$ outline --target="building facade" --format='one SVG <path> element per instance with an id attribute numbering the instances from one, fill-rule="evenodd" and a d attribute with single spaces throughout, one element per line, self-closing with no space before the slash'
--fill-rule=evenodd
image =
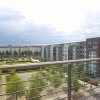
<path id="1" fill-rule="evenodd" d="M 100 37 L 96 37 L 98 38 L 89 38 L 85 40 L 87 41 L 77 42 L 67 43 L 59 44 L 45 45 L 43 48 L 45 49 L 41 52 L 43 53 L 42 57 L 45 58 L 45 61 L 58 61 L 73 60 L 79 59 L 92 58 L 99 58 L 100 56 Z M 100 61 L 92 61 L 88 63 L 84 63 L 83 66 L 84 64 L 84 70 L 87 70 L 95 76 L 100 74 Z"/>
<path id="2" fill-rule="evenodd" d="M 42 46 L 14 46 L 10 45 L 8 46 L 0 46 L 0 56 L 7 56 L 5 57 L 10 56 L 23 56 L 34 55 L 36 53 L 40 53 L 41 56 L 41 52 Z"/>
<path id="3" fill-rule="evenodd" d="M 80 42 L 66 43 L 60 44 L 46 45 L 42 47 L 42 57 L 46 59 L 46 61 L 62 61 L 69 60 L 80 59 L 84 59 L 86 54 L 86 42 L 82 41 L 84 42 Z"/>
<path id="4" fill-rule="evenodd" d="M 90 38 L 86 39 L 86 58 L 99 58 L 100 56 L 100 37 L 96 38 Z M 87 69 L 89 72 L 94 74 L 95 75 L 99 75 L 100 73 L 100 61 L 92 61 L 87 64 Z"/>

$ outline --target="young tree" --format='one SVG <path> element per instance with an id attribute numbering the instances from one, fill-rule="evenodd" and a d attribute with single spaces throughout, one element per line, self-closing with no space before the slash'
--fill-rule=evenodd
<path id="1" fill-rule="evenodd" d="M 18 52 L 16 51 L 14 51 L 14 55 L 15 57 L 18 56 Z"/>
<path id="2" fill-rule="evenodd" d="M 75 70 L 75 73 L 72 73 L 72 90 L 74 94 L 72 97 L 73 97 L 73 100 L 77 100 L 78 99 L 78 95 L 75 95 L 79 90 L 80 89 L 84 87 L 85 88 L 87 87 L 80 83 L 79 82 L 77 75 Z"/>
<path id="3" fill-rule="evenodd" d="M 7 93 L 16 92 L 13 94 L 11 94 L 14 100 L 16 97 L 16 100 L 19 96 L 20 97 L 24 95 L 24 85 L 20 78 L 19 78 L 17 74 L 12 74 L 12 76 L 10 76 L 10 78 L 7 83 L 8 83 L 6 87 L 6 91 Z"/>
<path id="4" fill-rule="evenodd" d="M 1 54 L 3 60 L 5 56 L 5 52 L 3 50 L 1 53 Z"/>
<path id="5" fill-rule="evenodd" d="M 73 97 L 72 95 L 73 100 L 78 100 L 76 99 L 77 97 L 75 96 L 78 96 L 74 94 L 79 91 L 80 87 L 80 83 L 79 83 L 77 78 L 75 74 L 73 74 L 72 77 L 72 85 Z"/>
<path id="6" fill-rule="evenodd" d="M 79 83 L 77 78 L 74 76 L 73 75 L 72 81 L 73 79 L 72 86 L 72 90 L 76 92 L 78 92 L 78 91 L 80 88 L 80 83 Z"/>
<path id="7" fill-rule="evenodd" d="M 58 88 L 60 84 L 62 81 L 61 77 L 55 75 L 54 74 L 52 78 L 50 78 L 50 82 L 55 85 L 53 86 L 56 88 Z"/>
<path id="8" fill-rule="evenodd" d="M 34 51 L 34 56 L 41 56 L 41 53 L 37 51 L 35 53 Z"/>
<path id="9" fill-rule="evenodd" d="M 87 71 L 85 71 L 81 72 L 81 75 L 80 75 L 83 81 L 88 82 L 89 80 L 89 75 Z"/>
<path id="10" fill-rule="evenodd" d="M 28 91 L 27 98 L 33 98 L 30 100 L 40 100 L 40 97 L 39 96 L 41 92 L 41 91 L 44 89 L 40 87 L 47 85 L 46 84 L 45 82 L 42 78 L 41 80 L 42 76 L 37 73 L 35 74 L 33 74 L 31 78 L 32 82 L 31 80 L 30 86 L 30 90 Z"/>
<path id="11" fill-rule="evenodd" d="M 60 66 L 62 65 L 53 65 L 50 67 L 51 66 L 47 66 L 48 70 L 49 68 L 48 72 L 47 77 L 51 77 L 50 76 L 53 78 L 49 78 L 49 81 L 53 84 L 55 84 L 54 88 L 55 87 L 56 88 L 61 84 L 58 84 L 62 82 L 62 79 L 65 79 L 61 76 L 65 73 L 65 69 Z"/>

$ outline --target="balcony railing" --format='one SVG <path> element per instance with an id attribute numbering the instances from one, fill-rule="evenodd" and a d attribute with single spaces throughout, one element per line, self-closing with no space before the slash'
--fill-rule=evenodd
<path id="1" fill-rule="evenodd" d="M 100 99 L 100 87 L 99 82 L 98 80 L 98 84 L 90 77 L 94 76 L 90 74 L 87 70 L 83 71 L 84 65 L 85 67 L 84 62 L 98 61 L 99 63 L 100 59 L 100 58 L 95 58 L 91 59 L 87 59 L 75 60 L 64 61 L 46 62 L 37 63 L 25 64 L 7 65 L 0 66 L 0 100 L 87 100 L 87 97 L 89 99 L 90 97 L 94 99 L 94 98 L 98 98 L 98 100 Z M 96 76 L 100 76 L 100 74 L 96 74 Z"/>

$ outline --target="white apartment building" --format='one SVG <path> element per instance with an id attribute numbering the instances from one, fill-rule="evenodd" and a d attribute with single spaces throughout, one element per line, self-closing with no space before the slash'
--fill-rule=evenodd
<path id="1" fill-rule="evenodd" d="M 42 47 L 40 46 L 14 46 L 11 45 L 7 46 L 0 46 L 0 55 L 2 55 L 2 54 L 6 56 L 9 54 L 9 56 L 14 56 L 15 51 L 18 55 L 21 55 L 21 53 L 30 52 L 32 53 L 30 54 L 35 54 L 33 53 L 37 52 L 41 54 L 41 51 Z"/>
<path id="2" fill-rule="evenodd" d="M 74 59 L 72 60 L 77 59 L 82 59 L 86 57 L 83 55 L 86 55 L 85 49 L 86 50 L 85 42 L 74 42 L 72 43 L 68 43 L 58 44 L 46 45 L 42 47 L 42 57 L 46 59 L 46 61 L 50 60 L 50 61 L 54 60 L 52 61 L 60 61 L 70 60 Z"/>

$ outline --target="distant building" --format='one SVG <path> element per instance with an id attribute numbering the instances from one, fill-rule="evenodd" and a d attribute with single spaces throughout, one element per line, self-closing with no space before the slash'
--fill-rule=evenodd
<path id="1" fill-rule="evenodd" d="M 77 42 L 66 43 L 58 44 L 46 45 L 42 46 L 42 57 L 45 58 L 45 61 L 59 61 L 72 60 L 81 59 L 90 58 L 94 58 L 98 57 L 96 58 L 100 57 L 100 37 L 96 37 L 98 38 L 89 38 L 85 40 L 87 41 Z M 86 63 L 83 64 L 84 70 L 86 70 L 93 74 L 95 76 L 100 74 L 100 61 L 92 61 L 88 63 L 84 62 Z"/>
<path id="2" fill-rule="evenodd" d="M 0 46 L 0 56 L 17 56 L 15 55 L 21 56 L 25 56 L 32 55 L 36 53 L 40 53 L 41 56 L 41 51 L 42 47 L 40 46 L 15 46 L 9 45 L 7 46 Z"/>
<path id="3" fill-rule="evenodd" d="M 62 61 L 69 60 L 80 59 L 84 59 L 85 58 L 86 48 L 86 42 L 74 42 L 72 43 L 68 43 L 58 44 L 46 45 L 42 47 L 42 57 L 46 59 L 46 61 Z"/>
<path id="4" fill-rule="evenodd" d="M 86 58 L 96 58 L 100 57 L 100 37 L 96 37 L 98 38 L 90 38 L 86 39 Z M 87 64 L 87 69 L 89 72 L 94 74 L 95 75 L 99 75 L 100 73 L 100 61 L 92 61 Z"/>

